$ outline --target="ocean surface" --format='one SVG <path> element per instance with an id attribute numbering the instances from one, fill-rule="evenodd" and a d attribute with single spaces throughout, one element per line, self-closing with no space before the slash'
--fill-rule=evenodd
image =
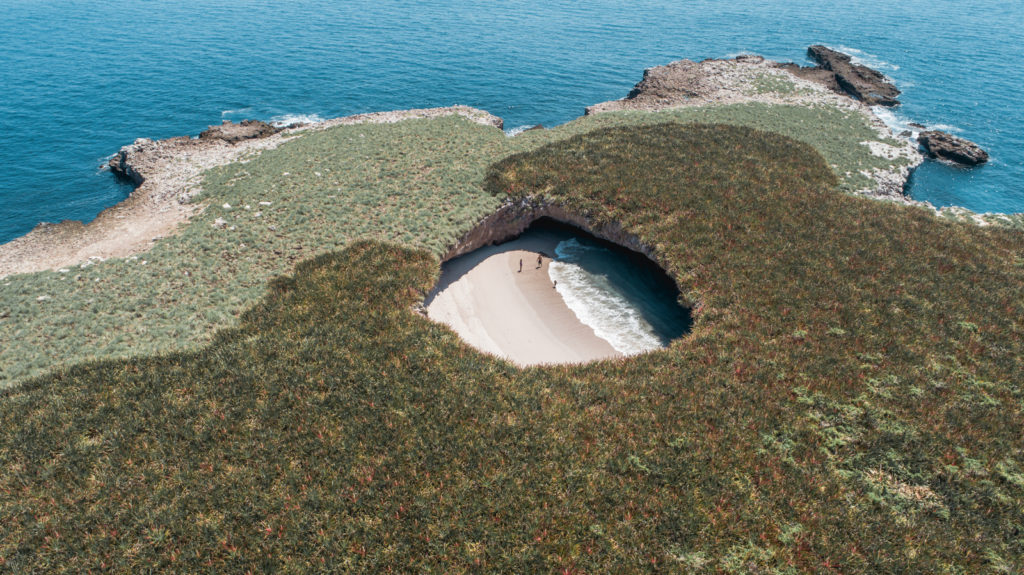
<path id="1" fill-rule="evenodd" d="M 948 0 L 863 1 L 835 3 L 801 0 L 738 2 L 730 0 L 654 1 L 647 0 L 491 1 L 288 0 L 152 0 L 114 4 L 92 0 L 2 0 L 0 10 L 0 243 L 22 235 L 42 221 L 88 220 L 132 191 L 99 166 L 112 154 L 138 137 L 160 138 L 197 133 L 210 124 L 249 118 L 285 122 L 383 110 L 467 104 L 505 118 L 506 128 L 563 123 L 581 115 L 586 105 L 623 97 L 647 68 L 682 58 L 699 59 L 757 53 L 776 60 L 806 62 L 805 47 L 818 42 L 849 52 L 892 77 L 903 92 L 903 106 L 887 118 L 895 127 L 911 121 L 944 128 L 982 144 L 993 157 L 989 165 L 968 171 L 929 162 L 914 173 L 909 193 L 938 205 L 961 205 L 976 211 L 1023 212 L 1024 204 L 1024 88 L 1018 63 L 1024 49 L 1024 3 L 982 0 L 967 4 Z"/>
<path id="2" fill-rule="evenodd" d="M 548 273 L 566 304 L 582 323 L 592 328 L 597 336 L 609 342 L 616 350 L 625 355 L 632 355 L 662 348 L 691 329 L 692 321 L 690 312 L 677 304 L 679 292 L 672 280 L 655 264 L 644 257 L 582 236 L 560 241 L 556 249 L 557 257 L 549 264 Z"/>

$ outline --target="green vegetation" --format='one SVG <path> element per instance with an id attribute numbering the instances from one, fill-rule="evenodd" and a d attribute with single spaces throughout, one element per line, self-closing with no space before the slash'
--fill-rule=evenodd
<path id="1" fill-rule="evenodd" d="M 210 206 L 179 234 L 158 243 L 150 252 L 125 260 L 114 260 L 63 272 L 14 276 L 1 281 L 3 307 L 0 312 L 0 385 L 53 367 L 55 358 L 69 363 L 97 357 L 124 357 L 206 345 L 217 329 L 237 324 L 238 316 L 264 295 L 268 279 L 291 270 L 298 261 L 339 249 L 356 238 L 371 238 L 399 242 L 440 252 L 469 226 L 497 207 L 497 201 L 478 190 L 488 164 L 507 139 L 498 131 L 452 117 L 434 121 L 411 121 L 390 125 L 359 125 L 308 134 L 250 162 L 214 169 L 206 175 L 202 198 Z M 224 228 L 213 226 L 218 217 L 228 221 Z"/>
<path id="2" fill-rule="evenodd" d="M 780 133 L 815 146 L 840 175 L 843 189 L 856 189 L 865 183 L 858 171 L 883 166 L 889 161 L 872 155 L 861 142 L 878 138 L 862 117 L 840 109 L 751 104 L 689 109 L 660 113 L 615 113 L 586 117 L 551 130 L 530 131 L 513 138 L 460 117 L 348 126 L 308 134 L 247 162 L 216 169 L 207 174 L 200 199 L 210 206 L 179 234 L 158 242 L 152 250 L 137 257 L 72 268 L 65 273 L 44 273 L 13 276 L 0 282 L 0 388 L 58 366 L 99 358 L 119 358 L 188 349 L 208 344 L 215 330 L 236 325 L 240 314 L 258 301 L 271 277 L 290 272 L 298 261 L 334 251 L 357 239 L 390 240 L 438 254 L 495 208 L 499 202 L 481 188 L 488 165 L 501 158 L 602 127 L 696 121 L 744 125 Z M 228 221 L 224 229 L 213 226 L 218 217 Z"/>
<path id="3" fill-rule="evenodd" d="M 871 180 L 860 172 L 910 164 L 906 158 L 890 159 L 873 155 L 863 142 L 881 142 L 896 146 L 898 142 L 880 137 L 877 131 L 859 114 L 850 110 L 827 106 L 794 106 L 760 103 L 682 108 L 656 112 L 621 112 L 604 114 L 583 118 L 564 127 L 562 134 L 574 135 L 600 127 L 655 124 L 670 121 L 684 123 L 710 123 L 749 127 L 777 133 L 807 144 L 820 153 L 839 178 L 839 188 L 849 192 L 872 187 Z M 534 132 L 522 134 L 532 136 Z"/>
<path id="4" fill-rule="evenodd" d="M 552 133 L 504 142 L 481 136 L 479 153 L 503 150 L 484 181 L 483 206 L 539 194 L 601 221 L 618 221 L 648 242 L 696 306 L 693 332 L 665 350 L 621 361 L 521 370 L 462 345 L 454 333 L 409 311 L 436 279 L 439 263 L 431 253 L 365 240 L 300 264 L 292 276 L 274 280 L 259 303 L 200 350 L 67 367 L 6 392 L 0 404 L 0 570 L 63 572 L 158 570 L 180 572 L 309 571 L 864 573 L 889 572 L 967 573 L 1024 570 L 1024 363 L 1024 236 L 1014 230 L 976 227 L 935 218 L 927 212 L 835 193 L 836 174 L 811 146 L 773 133 L 727 126 L 665 124 L 604 129 L 557 141 Z M 210 192 L 225 193 L 237 165 L 212 176 Z M 275 159 L 266 156 L 243 167 L 253 174 Z M 273 177 L 239 194 L 287 181 Z M 202 223 L 185 231 L 218 237 Z M 426 248 L 436 229 L 417 235 Z M 617 114 L 596 123 L 633 121 Z M 532 151 L 507 156 L 512 145 Z"/>

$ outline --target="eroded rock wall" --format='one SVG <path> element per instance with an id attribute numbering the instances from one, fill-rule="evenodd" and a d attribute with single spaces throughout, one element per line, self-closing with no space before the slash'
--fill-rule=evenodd
<path id="1" fill-rule="evenodd" d="M 617 222 L 596 224 L 586 215 L 571 211 L 561 205 L 542 198 L 531 197 L 517 202 L 507 202 L 494 212 L 482 220 L 454 244 L 442 258 L 443 263 L 486 246 L 499 244 L 514 239 L 526 231 L 533 223 L 542 218 L 549 218 L 560 223 L 576 227 L 596 237 L 642 254 L 666 270 L 669 269 L 653 248 L 642 241 L 640 237 L 627 231 Z M 673 276 L 673 279 L 681 293 L 686 293 Z"/>

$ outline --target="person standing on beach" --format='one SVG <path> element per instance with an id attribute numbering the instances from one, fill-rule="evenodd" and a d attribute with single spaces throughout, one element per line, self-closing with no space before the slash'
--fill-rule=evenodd
<path id="1" fill-rule="evenodd" d="M 519 261 L 519 272 L 521 273 L 523 265 L 523 261 L 521 258 Z"/>
<path id="2" fill-rule="evenodd" d="M 537 262 L 537 268 L 540 268 L 542 265 L 542 255 L 538 255 Z"/>

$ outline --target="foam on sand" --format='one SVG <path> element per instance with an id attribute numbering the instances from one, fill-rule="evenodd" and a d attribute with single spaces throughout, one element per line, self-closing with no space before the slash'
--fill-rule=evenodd
<path id="1" fill-rule="evenodd" d="M 533 226 L 517 239 L 497 246 L 486 247 L 445 263 L 439 283 L 426 302 L 428 317 L 452 327 L 464 340 L 476 348 L 522 365 L 584 362 L 641 353 L 661 348 L 690 328 L 689 311 L 677 306 L 675 284 L 655 265 L 641 256 L 572 232 L 561 226 Z"/>
<path id="2" fill-rule="evenodd" d="M 663 347 L 663 343 L 650 323 L 644 319 L 641 310 L 630 301 L 627 295 L 604 274 L 579 264 L 589 255 L 595 259 L 603 254 L 587 252 L 610 252 L 606 249 L 591 245 L 584 245 L 574 238 L 560 242 L 556 249 L 558 259 L 550 264 L 548 272 L 566 304 L 583 323 L 591 327 L 598 336 L 607 341 L 618 351 L 626 356 L 654 350 Z"/>
<path id="3" fill-rule="evenodd" d="M 518 239 L 496 246 L 486 247 L 446 263 L 439 283 L 426 302 L 427 314 L 432 320 L 449 325 L 468 343 L 480 350 L 509 360 L 522 366 L 563 363 L 579 363 L 621 356 L 611 344 L 595 334 L 593 329 L 581 322 L 567 306 L 549 279 L 548 268 L 556 246 L 563 238 L 547 232 L 529 232 Z M 537 267 L 537 256 L 542 255 L 542 265 Z"/>

